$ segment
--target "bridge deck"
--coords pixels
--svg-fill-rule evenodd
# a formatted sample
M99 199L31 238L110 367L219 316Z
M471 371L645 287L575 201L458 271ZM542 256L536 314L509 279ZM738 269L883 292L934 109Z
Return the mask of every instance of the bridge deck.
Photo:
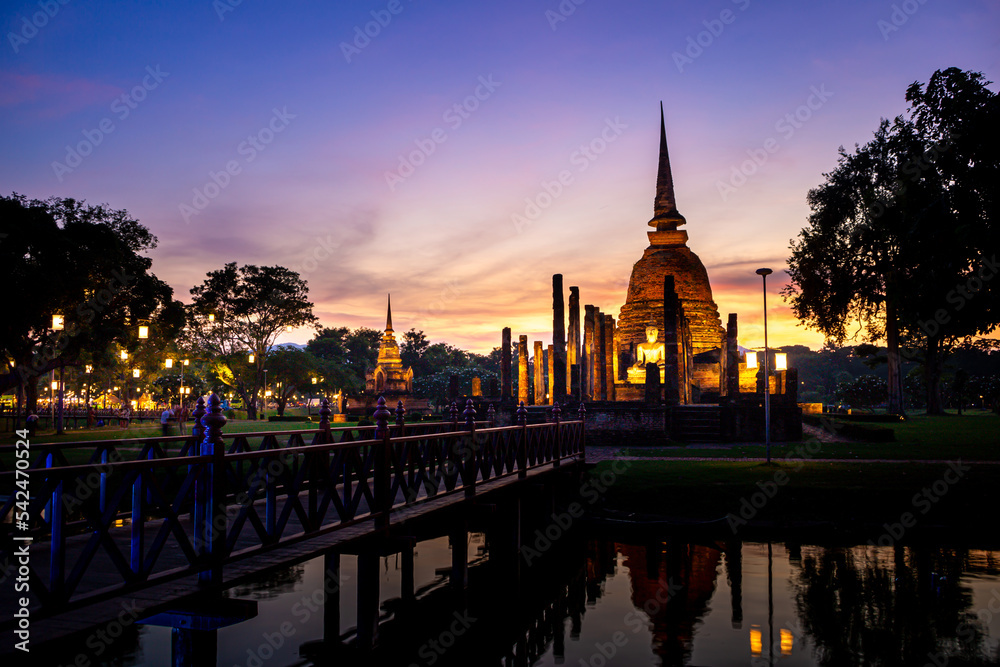
M188 575L134 590L114 591L121 579L104 550L97 555L79 592L99 595L105 587L109 594L99 601L73 606L47 617L33 616L31 626L31 645L36 646L82 633L118 618L123 611L142 617L168 608L184 598L202 592L196 577ZM373 518L364 506L359 513L368 515L342 526L334 525L326 532L304 535L301 540L255 550L252 556L227 562L223 574L223 585L228 586L312 558L329 549L338 548L379 533ZM472 502L461 487L417 504L397 507L390 512L390 525L394 526L449 508ZM550 462L527 469L525 479L509 476L477 482L476 497L540 477L559 468ZM157 566L158 570L184 569L190 564L179 548L163 549ZM127 554L131 538L130 526L108 530L117 547ZM66 538L67 557L75 559L91 536L78 535ZM12 618L16 599L4 594L0 599L0 611L4 618ZM38 543L31 546L32 560L49 558L48 543ZM239 538L234 551L257 544L252 533L248 531ZM160 527L151 522L145 526L146 540L151 541ZM297 519L290 519L289 527L293 533L302 529ZM184 516L179 522L190 530L190 517ZM307 491L299 495L304 502Z

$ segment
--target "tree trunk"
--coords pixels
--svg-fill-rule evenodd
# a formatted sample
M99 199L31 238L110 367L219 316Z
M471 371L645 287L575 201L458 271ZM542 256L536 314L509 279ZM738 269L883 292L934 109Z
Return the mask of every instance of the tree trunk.
M926 415L941 415L945 413L942 404L940 381L941 371L941 354L939 338L929 337L927 341L925 364L925 377L927 393L927 400Z
M287 397L280 397L277 402L277 417L283 417L287 401Z
M886 327L888 374L888 413L905 416L902 370L902 365L900 357L898 327L895 305L887 298L886 305Z

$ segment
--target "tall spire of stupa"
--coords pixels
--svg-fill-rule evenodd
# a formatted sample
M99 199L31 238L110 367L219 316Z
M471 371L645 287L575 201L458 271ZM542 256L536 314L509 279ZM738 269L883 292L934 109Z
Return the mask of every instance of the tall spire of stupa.
M387 297L387 312L386 333L392 333L393 331L391 315L391 293Z
M663 105L661 100L661 126L657 183L653 217L647 224L659 231L676 230L679 225L685 224L686 220L677 210L666 138Z

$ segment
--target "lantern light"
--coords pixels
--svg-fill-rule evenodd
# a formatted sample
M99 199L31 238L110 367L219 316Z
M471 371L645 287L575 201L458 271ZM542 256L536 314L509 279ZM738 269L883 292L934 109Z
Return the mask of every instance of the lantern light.
M748 370L752 369L756 369L758 365L757 360L757 353L754 351L746 351L746 367Z
M183 365L186 366L190 365L189 364L189 360L188 359L184 359L183 361Z
M139 378L141 374L140 370L138 369L133 369L133 378Z
M255 355L252 353L251 352L248 356L248 362L252 364L253 363L255 362Z
M752 655L759 656L762 654L762 633L760 629L755 628L750 630L750 646Z
M173 367L173 359L169 358L168 357L165 361L165 368L170 369Z
M317 384L318 379L316 377L312 377L312 384Z
M148 339L149 335L149 326L138 326L138 339Z
M215 320L215 315L211 313L208 316L209 323L210 322L214 322Z
M64 330L64 316L57 314L52 316L52 329L56 331Z
M781 654L784 656L788 656L792 655L793 645L793 635L791 631L783 628L780 631L780 638Z
M85 366L85 373L89 374L93 372L93 366L89 364Z
M128 352L124 350L123 349L120 353L120 359L124 361L128 359Z
M776 353L775 358L775 371L783 371L787 370L787 353Z
M58 382L56 381L52 381L51 384L51 389L53 390L57 390L58 388Z

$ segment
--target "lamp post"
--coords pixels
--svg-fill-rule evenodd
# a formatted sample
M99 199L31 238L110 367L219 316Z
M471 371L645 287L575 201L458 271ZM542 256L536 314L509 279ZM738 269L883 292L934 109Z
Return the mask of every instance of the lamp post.
M764 394L765 416L765 430L766 462L771 463L770 444L770 421L769 398L770 390L769 367L769 358L767 325L766 277L772 273L772 270L768 268L761 268L756 270L756 274L762 277L763 306L764 310L764 340L765 344L763 372L764 370Z

